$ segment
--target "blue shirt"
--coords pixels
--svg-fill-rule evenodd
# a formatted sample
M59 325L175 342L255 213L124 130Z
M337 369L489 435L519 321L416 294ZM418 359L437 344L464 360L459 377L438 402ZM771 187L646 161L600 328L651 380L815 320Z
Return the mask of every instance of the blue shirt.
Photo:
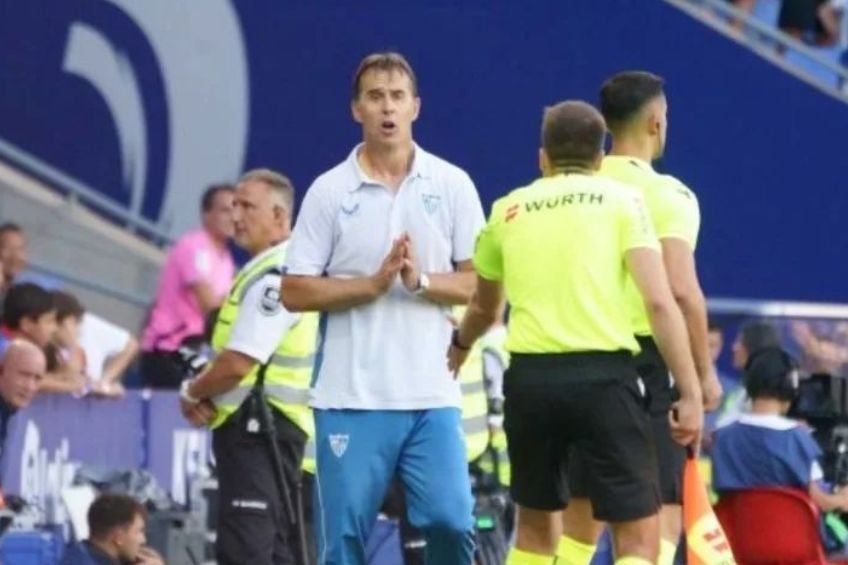
M806 490L812 482L821 480L824 476L818 461L822 453L809 430L780 415L744 414L737 421L715 431L715 442L712 452L713 476L713 488L718 492L763 487L797 487Z

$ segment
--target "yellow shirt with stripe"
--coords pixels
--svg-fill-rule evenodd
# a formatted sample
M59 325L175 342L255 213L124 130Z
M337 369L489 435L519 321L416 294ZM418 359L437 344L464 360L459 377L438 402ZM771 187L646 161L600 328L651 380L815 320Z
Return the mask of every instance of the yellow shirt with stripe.
M673 176L657 173L650 164L635 157L613 155L604 157L601 168L601 175L636 188L642 193L658 239L674 238L684 240L695 251L700 225L700 212L697 197L687 186ZM653 335L641 295L631 278L628 283L628 307L631 317L635 334L642 336Z
M560 174L539 179L528 186L517 189L495 202L488 222L479 235L474 257L475 270L484 279L503 282L511 308L506 349L513 353L563 353L589 351L639 350L626 309L626 251L636 248L660 249L640 193L611 179L591 174Z

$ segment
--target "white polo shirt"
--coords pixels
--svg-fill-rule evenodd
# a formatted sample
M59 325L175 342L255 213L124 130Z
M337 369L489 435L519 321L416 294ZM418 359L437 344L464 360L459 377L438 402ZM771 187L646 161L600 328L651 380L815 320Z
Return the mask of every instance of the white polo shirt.
M412 168L396 193L366 176L356 160L361 144L339 165L318 177L306 193L291 239L285 267L286 274L346 278L369 276L378 270L394 239L404 232L409 232L420 271L428 273L453 273L455 263L472 259L476 236L484 223L483 210L473 182L463 170L415 146ZM461 405L460 388L446 367L446 352L451 338L450 309L407 292L399 276L390 291L375 301L344 311L326 313L312 402L315 408L388 409L409 410Z

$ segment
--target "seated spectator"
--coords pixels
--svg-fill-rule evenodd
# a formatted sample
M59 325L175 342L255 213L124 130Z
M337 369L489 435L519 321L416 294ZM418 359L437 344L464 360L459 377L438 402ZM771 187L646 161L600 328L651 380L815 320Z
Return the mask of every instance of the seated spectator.
M84 312L83 307L73 295L62 291L55 291L53 295L56 308L57 329L51 342L45 349L47 357L47 372L41 386L41 392L79 394L83 394L88 388L87 380L84 373L86 362L85 354L79 344L78 335L79 322Z
M796 487L807 492L814 503L824 512L835 510L848 511L848 491L831 492L822 484L823 472L819 460L822 454L809 429L785 417L792 401L797 394L799 377L796 365L789 355L779 348L768 348L759 351L751 357L746 367L744 377L745 387L751 400L751 409L737 421L716 431L712 454L713 472L713 487L719 496L729 491L762 487Z
M90 384L92 393L112 397L118 397L124 394L123 378L128 368L136 358L139 348L138 341L126 330L98 316L85 312L82 317L79 328L79 343L85 355L85 374Z
M202 229L190 232L180 238L169 253L159 282L156 299L147 324L143 332L140 368L143 385L160 388L178 388L183 378L183 373L175 354L186 340L203 334L204 315L220 305L229 289L235 270L235 266L226 243L233 234L234 226L232 212L233 187L226 185L212 186L205 192L201 203Z
M30 341L44 350L51 341L56 330L56 309L53 294L30 282L11 286L3 300L3 324L0 328L0 356L10 340L19 337Z
M10 342L0 360L0 457L3 453L10 419L19 410L29 405L39 390L39 384L46 371L46 361L44 353L34 344L28 341L17 339Z
M132 497L120 494L101 494L92 504L88 512L89 539L73 545L65 553L60 565L164 565L163 559L152 549L146 546L145 524L147 515L144 507Z
M26 240L22 228L16 224L12 223L0 224L0 264L3 270L3 279L6 286L0 286L0 294L4 294L26 267L27 255Z

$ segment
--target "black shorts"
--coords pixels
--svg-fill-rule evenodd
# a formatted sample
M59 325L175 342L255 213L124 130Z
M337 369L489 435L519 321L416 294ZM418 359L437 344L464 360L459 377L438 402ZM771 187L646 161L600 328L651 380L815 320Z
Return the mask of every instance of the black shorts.
M511 493L517 505L539 510L554 511L567 507L570 497L567 478L570 450L574 448L580 452L589 471L588 490L596 519L613 522L630 521L655 514L660 505L655 452L645 398L639 386L630 354L626 352L607 353L597 352L569 354L514 354L504 379L505 407L505 428L512 470Z
M668 419L672 404L677 400L679 396L671 378L667 367L652 337L637 337L642 351L633 361L646 390L648 405L656 450L661 500L663 504L680 504L682 500L682 477L686 456L685 448L673 440ZM574 453L569 470L569 485L573 496L584 498L589 496L589 480L592 471L588 469L580 453Z

